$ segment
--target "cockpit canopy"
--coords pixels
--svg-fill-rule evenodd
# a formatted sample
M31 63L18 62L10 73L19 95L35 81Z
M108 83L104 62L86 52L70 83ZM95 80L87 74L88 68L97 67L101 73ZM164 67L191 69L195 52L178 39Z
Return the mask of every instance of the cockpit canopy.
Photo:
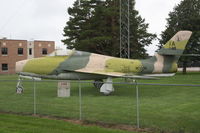
M65 49L56 49L56 50L48 55L49 56L66 56L70 54L71 52L71 50Z

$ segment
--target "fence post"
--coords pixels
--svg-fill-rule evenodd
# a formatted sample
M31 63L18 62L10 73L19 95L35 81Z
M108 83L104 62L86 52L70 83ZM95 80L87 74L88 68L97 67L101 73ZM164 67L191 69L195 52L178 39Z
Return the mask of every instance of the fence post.
M79 81L79 120L82 120L82 95L81 86L80 79Z
M33 96L34 94L33 98L34 96L34 102L33 100L34 104L33 102L34 106L34 115L36 115L36 88L35 79L33 79L33 92L34 90L33 94L34 92Z
M137 120L137 128L140 128L140 113L139 110L140 112L139 105L139 88L137 82L138 81L135 81L136 85L136 106Z

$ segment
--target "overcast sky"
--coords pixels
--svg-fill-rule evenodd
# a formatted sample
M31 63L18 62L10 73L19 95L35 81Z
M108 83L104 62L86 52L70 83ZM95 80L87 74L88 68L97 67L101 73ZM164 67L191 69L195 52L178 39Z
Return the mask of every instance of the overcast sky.
M71 6L75 0L0 0L1 4L0 13L0 38L5 37L9 39L42 40L48 40L55 41L57 46L61 47L63 42L59 41L63 39L62 33L63 35L63 29L69 17L67 13L67 8ZM149 27L148 31L154 33L158 35L165 29L166 21L167 16L168 18L168 13L173 10L174 6L178 4L182 0L136 0L136 8L141 16L146 19L146 23L149 23ZM153 54L156 49L157 40L153 44L147 47L148 53Z

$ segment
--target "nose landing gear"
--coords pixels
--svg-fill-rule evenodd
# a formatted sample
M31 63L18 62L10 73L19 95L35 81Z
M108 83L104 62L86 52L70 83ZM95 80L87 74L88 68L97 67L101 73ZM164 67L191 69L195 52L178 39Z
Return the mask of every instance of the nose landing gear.
M24 89L22 84L22 80L19 76L18 82L16 88L16 93L18 94L22 94Z

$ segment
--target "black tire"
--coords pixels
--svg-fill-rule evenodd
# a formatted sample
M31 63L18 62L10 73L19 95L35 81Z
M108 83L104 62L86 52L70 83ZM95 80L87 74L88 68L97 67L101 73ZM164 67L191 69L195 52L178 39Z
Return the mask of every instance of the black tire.
M93 83L94 87L97 87L95 88L100 89L104 83L102 79L100 80L95 80Z

